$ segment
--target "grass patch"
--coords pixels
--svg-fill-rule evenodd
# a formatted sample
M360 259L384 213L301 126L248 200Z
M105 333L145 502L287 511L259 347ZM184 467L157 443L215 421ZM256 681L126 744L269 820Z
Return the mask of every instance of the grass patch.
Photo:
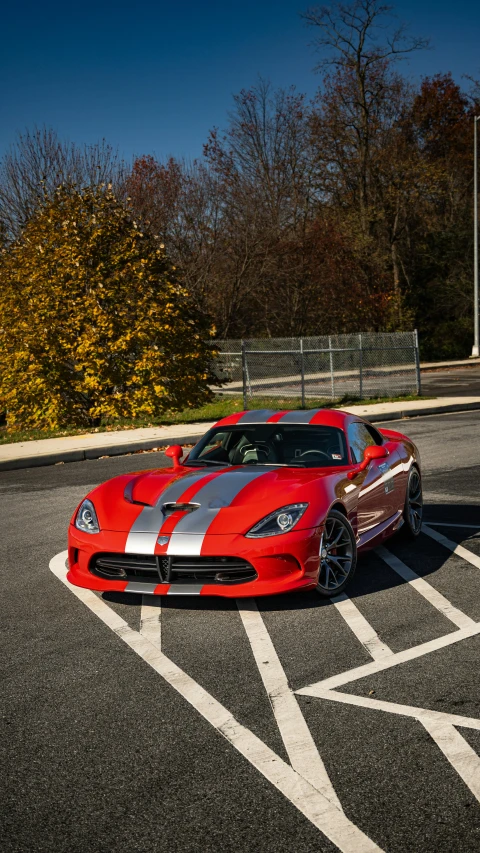
M215 421L234 413L243 410L243 399L241 395L236 396L223 394L219 394L210 402L199 408L169 413L157 419L140 418L135 420L120 420L113 422L104 422L100 426L90 429L70 427L53 430L8 430L7 426L0 427L0 444L21 442L49 438L59 438L67 436L150 427L190 423ZM420 397L416 395L409 395L393 397L380 397L365 399L347 395L335 400L317 398L307 399L307 408L335 408L356 405L369 405L377 403L404 402L433 399L430 397ZM257 397L249 403L251 409L302 409L301 398Z

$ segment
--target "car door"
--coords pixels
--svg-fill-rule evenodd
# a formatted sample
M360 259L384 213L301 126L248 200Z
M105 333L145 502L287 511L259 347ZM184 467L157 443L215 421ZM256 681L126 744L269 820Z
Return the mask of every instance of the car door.
M391 517L395 512L393 493L395 486L391 466L397 461L395 452L383 459L373 460L365 471L359 473L352 482L359 488L357 510L358 533L361 534ZM383 437L374 428L362 422L352 422L348 428L348 436L351 456L353 462L360 463L363 459L365 448L370 445L384 445Z

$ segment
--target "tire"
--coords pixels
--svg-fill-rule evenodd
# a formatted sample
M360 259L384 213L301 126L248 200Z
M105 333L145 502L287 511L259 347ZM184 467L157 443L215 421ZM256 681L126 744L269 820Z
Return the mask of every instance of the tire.
M357 550L354 532L346 516L340 511L333 509L326 520L321 542L319 576L316 590L321 597L328 598L340 594L351 580L355 572L357 561Z
M405 504L403 514L404 523L399 532L403 537L411 540L417 538L421 531L423 514L423 504L422 483L420 471L414 465L409 473L406 490Z

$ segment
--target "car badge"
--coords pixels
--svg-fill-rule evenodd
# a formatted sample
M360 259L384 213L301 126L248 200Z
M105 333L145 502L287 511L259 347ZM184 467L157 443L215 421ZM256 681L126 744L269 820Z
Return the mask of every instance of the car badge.
M169 540L169 536L167 535L159 535L157 539L157 543L160 545L164 545L168 544Z

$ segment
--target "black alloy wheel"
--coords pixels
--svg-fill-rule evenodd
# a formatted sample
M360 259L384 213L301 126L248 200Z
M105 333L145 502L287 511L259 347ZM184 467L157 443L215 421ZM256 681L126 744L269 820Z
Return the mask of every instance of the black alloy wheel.
M416 467L412 467L409 474L406 491L405 506L403 516L404 524L401 530L408 538L416 538L421 532L423 513L423 503L422 484L420 472Z
M320 548L320 568L318 582L316 589L321 596L329 598L342 592L354 575L357 559L357 553L355 537L351 526L345 515L338 510L332 509L326 520Z

